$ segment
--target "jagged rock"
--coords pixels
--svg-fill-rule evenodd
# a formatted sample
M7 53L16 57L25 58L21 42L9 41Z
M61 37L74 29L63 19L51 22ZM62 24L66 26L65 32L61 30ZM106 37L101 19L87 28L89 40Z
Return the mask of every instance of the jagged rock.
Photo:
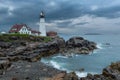
M112 79L110 80L114 79L112 80L120 80L120 62L116 62L118 63L113 63L109 66L103 69L103 73L102 74L106 77L108 77Z
M55 41L56 41L56 42L60 49L61 48L65 48L65 44L66 46L65 41L63 38L57 37L53 40Z
M66 73L59 73L61 74L57 74L57 75L53 77L53 80L63 80L63 79L66 75ZM52 80L52 79L51 78L51 80Z
M22 60L31 61L29 62L33 61L37 61L42 57L48 56L58 53L61 47L65 47L65 42L63 38L55 37L57 38L53 38L52 41L46 42L47 43L43 42L42 43L40 42L28 42L25 40L21 40L23 41L16 40L13 42L14 41L10 42L0 42L1 44L0 43L0 48L3 48L1 49L0 50L0 57L4 57L7 56L10 61L15 61ZM13 36L13 38L11 36L12 40L14 37ZM18 38L18 37L15 37L15 38L19 39ZM33 37L34 39L37 37Z
M46 80L79 80L78 76L75 76L77 75L73 72L67 74L65 71L64 73L60 73L51 78L47 78Z
M7 55L1 52L0 53L0 57L5 57Z
M10 60L6 60L2 59L0 61L0 75L6 74L5 73L5 72L11 65L12 64L8 61Z
M21 39L22 37L15 36L15 37L13 36L9 38L12 40L15 38L16 38L15 41L9 42L0 42L1 43L0 46L2 49L0 49L1 55L1 57L6 56L7 56L10 61L26 60L29 61L37 61L42 57L49 56L60 52L64 52L66 51L68 53L76 53L74 52L79 53L88 54L89 52L95 48L95 43L85 40L81 37L77 37L71 38L65 43L65 40L63 38L57 37L52 38L52 40L48 42L39 42L37 41L40 41L35 39L39 39L41 40L45 38L41 37L37 37L29 36L29 37L24 39L23 37L23 40ZM29 42L28 38L32 38L35 40L32 40L37 42L34 42ZM20 38L20 42L19 40ZM71 45L71 49L70 47ZM2 53L3 52L5 53Z
M3 60L7 60L5 64L3 66L2 62L0 62L1 64L0 68L7 69L10 65L9 61L13 63L17 61L35 62L39 61L42 57L44 57L59 53L61 51L65 52L64 51L68 52L69 51L73 53L76 51L77 53L81 53L88 54L88 53L96 48L96 44L93 42L88 41L81 37L76 37L72 38L66 42L65 41L63 38L57 37L52 38L52 40L48 42L43 42L44 38L38 37L29 36L28 38L16 37L11 37L12 42L3 42L5 41L0 42L0 59L2 59L2 57L6 57L6 58L2 60L4 64L5 61ZM78 76L73 72L68 74L66 72L62 72L64 73L61 73L51 78L51 80L78 80ZM44 68L40 69L42 70L41 73L42 73L41 76L43 76L52 77L50 76L54 73L48 73L47 72L51 72L52 70L53 69ZM28 68L32 68L32 66L30 67L26 67ZM1 71L2 74L5 71ZM19 71L15 72L17 73L21 72ZM17 67L16 71L18 69ZM33 75L35 75L34 72ZM27 70L29 69L24 69ZM15 38L15 42L14 40ZM47 74L46 76L46 72ZM54 74L56 74L55 72ZM3 55L4 54L6 55ZM54 72L54 69L53 70Z
M92 79L94 79L94 76L92 74L88 73L87 76L87 78Z
M88 54L95 49L97 49L96 44L96 43L83 39L85 38L79 37L74 37L70 38L67 42L66 40L66 49L68 50L66 50L69 54L70 52L68 51L71 51L71 48L73 53L87 54Z
M18 40L20 38L17 36L10 36L9 39L12 40Z
M20 57L18 56L11 56L13 57L8 57L8 60L11 61L16 61L20 60Z
M7 42L0 42L0 47L3 48L9 48L11 45L11 43Z
M13 76L12 80L20 80L18 78L14 77Z
M10 64L9 60L0 60L0 70L5 70L11 66L11 62Z
M65 76L64 80L79 80L78 76L74 73L76 72L72 72L68 74L66 75L68 76Z
M95 80L120 80L120 62L115 62L117 63L113 63L109 66L103 69L103 70L102 74L98 74L92 75L93 74L88 74L87 77L82 78L79 80L92 80L90 79Z

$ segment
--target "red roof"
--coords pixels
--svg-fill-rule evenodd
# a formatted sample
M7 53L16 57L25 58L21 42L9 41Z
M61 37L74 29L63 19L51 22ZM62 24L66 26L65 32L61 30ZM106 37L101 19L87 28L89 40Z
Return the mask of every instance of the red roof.
M33 30L25 24L17 24L13 25L14 26L10 29L9 33L12 33L19 32L22 27L25 26L29 31L30 29L31 33L36 33L40 34L40 32L38 31Z
M13 26L10 30L9 32L11 33L14 32L19 32L22 27L24 26L28 27L27 26L26 24L17 24L13 25Z
M57 36L57 32L53 31L49 31L48 33L47 31L47 36Z

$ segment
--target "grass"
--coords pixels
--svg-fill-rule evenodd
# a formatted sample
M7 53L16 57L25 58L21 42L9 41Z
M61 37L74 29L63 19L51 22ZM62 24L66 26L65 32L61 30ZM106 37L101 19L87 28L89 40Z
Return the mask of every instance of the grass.
M1 36L11 36L24 37L29 37L31 35L25 34L13 33L15 34L4 34Z
M4 34L0 35L0 41L10 42L15 41L17 39L13 40L15 39L13 37L17 38L18 42L20 40L32 41L37 42L35 41L48 42L52 40L50 37L46 36L47 37L39 36L34 36L26 34L20 34L16 33L14 34ZM31 38L32 36L32 40Z
M52 40L50 37L44 37L44 42L48 42Z

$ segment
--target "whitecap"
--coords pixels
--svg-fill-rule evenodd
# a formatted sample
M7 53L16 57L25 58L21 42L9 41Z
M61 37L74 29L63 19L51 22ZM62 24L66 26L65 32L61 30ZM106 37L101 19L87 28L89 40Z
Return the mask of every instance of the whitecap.
M46 64L49 63L48 61L42 58L41 61L41 62Z
M79 72L77 71L75 72L78 77L86 77L87 76L87 72Z
M102 44L100 43L98 43L97 46L98 49L103 49Z
M54 58L69 58L66 56L59 56L61 55L53 57Z
M78 57L80 55L77 54L74 56Z
M59 63L52 60L50 62L51 66L52 66L57 69L60 70L61 70L68 72L72 72L66 68L62 67L64 66L64 63Z
M61 69L61 66L56 62L51 60L50 63L51 65L58 69Z
M94 54L99 52L99 50L94 50L93 52ZM92 53L91 52L91 54L92 54Z
M98 73L92 72L81 72L77 71L75 72L78 77L86 77L88 73L93 74L93 75Z

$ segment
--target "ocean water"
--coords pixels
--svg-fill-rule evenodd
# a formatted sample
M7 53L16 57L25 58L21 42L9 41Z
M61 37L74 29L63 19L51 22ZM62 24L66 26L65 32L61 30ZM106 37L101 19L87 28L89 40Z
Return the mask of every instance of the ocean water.
M99 49L95 50L94 52L89 54L90 55L79 55L73 54L72 57L63 56L59 54L51 56L46 58L42 58L41 61L42 62L50 66L54 66L53 67L58 69L61 70L67 70L65 71L70 72L75 71L76 73L79 77L83 77L87 75L87 73L98 74L102 73L102 69L111 64L111 62L113 62L120 61L120 35L69 35L61 34L60 36L64 38L66 40L68 40L70 37L75 36L79 36L83 37L88 40L96 42ZM84 71L81 72L80 69L83 69L84 67ZM111 45L108 45L109 44Z

